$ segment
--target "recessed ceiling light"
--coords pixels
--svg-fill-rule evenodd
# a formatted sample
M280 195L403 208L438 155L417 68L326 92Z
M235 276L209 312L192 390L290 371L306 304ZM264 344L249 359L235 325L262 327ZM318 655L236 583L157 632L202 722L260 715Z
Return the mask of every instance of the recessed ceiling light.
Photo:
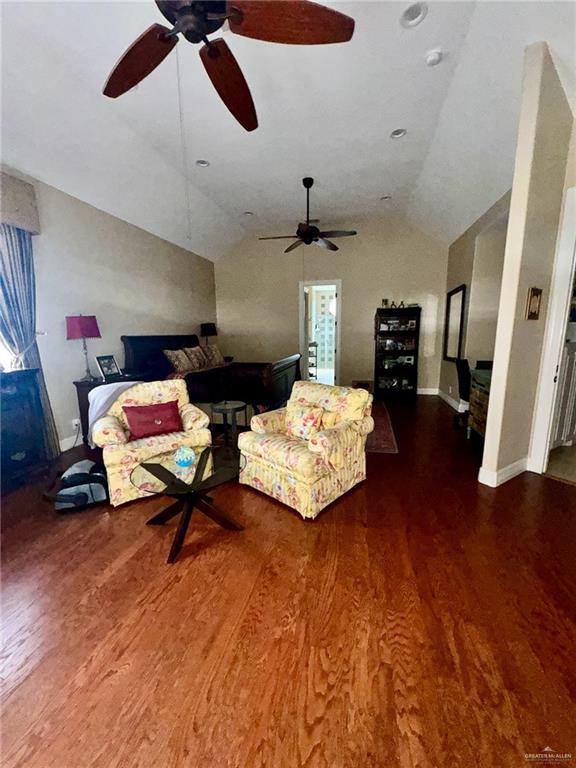
M398 139L404 137L407 133L407 129L403 128L398 128L394 130L390 133L390 138L394 139Z
M418 25L423 21L426 16L429 8L425 2L418 2L409 6L402 14L400 21L401 25L405 28L410 28Z
M250 211L245 211L244 214L244 216L246 216L250 217L255 215L254 212Z
M387 201L391 199L392 199L392 195L388 194L381 196L380 199L382 201Z
M210 166L210 162L206 160L202 159L199 159L195 161L195 163L197 166L205 168Z
M428 52L425 59L427 66L432 67L436 66L441 63L444 57L444 54L442 50L437 49Z

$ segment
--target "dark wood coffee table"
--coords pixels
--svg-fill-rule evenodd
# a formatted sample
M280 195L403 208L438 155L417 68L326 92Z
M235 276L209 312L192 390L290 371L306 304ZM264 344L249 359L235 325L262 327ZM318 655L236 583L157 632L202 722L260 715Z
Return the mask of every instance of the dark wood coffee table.
M174 503L147 521L147 525L163 525L180 513L178 525L166 562L173 563L181 550L195 508L222 527L228 530L241 531L243 527L225 514L214 503L208 492L221 484L237 479L239 473L241 457L238 450L211 446L204 449L196 455L196 459L192 467L184 468L177 466L174 457L174 451L160 454L138 465L131 473L131 482L141 490L151 494L170 496L176 499Z

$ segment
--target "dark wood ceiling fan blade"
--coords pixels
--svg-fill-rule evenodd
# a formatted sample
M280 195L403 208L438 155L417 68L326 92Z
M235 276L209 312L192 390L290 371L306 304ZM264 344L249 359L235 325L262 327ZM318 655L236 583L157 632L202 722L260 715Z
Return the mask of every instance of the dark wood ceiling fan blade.
M277 236L263 237L259 237L258 240L269 240L290 239L297 239L297 236L291 235L293 236Z
M204 45L200 51L200 56L211 81L227 108L240 124L248 131L252 131L258 127L258 120L250 91L242 72L236 60L225 41L221 38L211 41L209 45Z
M338 246L322 237L319 237L313 241L319 246L325 249L333 251L337 251L339 250Z
M227 11L231 31L237 34L270 42L307 45L336 43L349 41L353 35L355 22L351 17L319 4L305 0L227 0Z
M302 240L298 239L296 242L290 245L285 249L284 253L288 253L290 252L299 246L304 244Z
M357 235L357 231L353 230L348 231L340 230L333 230L327 231L320 232L320 237L327 238L335 238L351 236Z
M165 36L170 30L162 25L154 24L145 31L125 52L110 74L103 90L103 94L111 98L116 98L126 92L139 83L157 67L177 44L178 38Z

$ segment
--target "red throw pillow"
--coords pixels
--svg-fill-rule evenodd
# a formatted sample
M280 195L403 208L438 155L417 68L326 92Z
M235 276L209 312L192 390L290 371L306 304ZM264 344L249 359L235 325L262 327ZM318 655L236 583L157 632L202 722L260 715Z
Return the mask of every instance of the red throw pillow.
M182 431L183 427L177 401L168 401L170 402L139 406L123 406L130 432L130 439L133 440L158 435Z

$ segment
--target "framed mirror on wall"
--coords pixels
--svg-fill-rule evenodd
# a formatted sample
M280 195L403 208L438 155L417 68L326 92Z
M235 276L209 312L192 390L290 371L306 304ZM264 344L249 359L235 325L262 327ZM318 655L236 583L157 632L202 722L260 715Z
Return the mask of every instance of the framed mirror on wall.
M455 361L461 357L464 325L464 320L466 289L466 285L462 284L447 293L443 351L443 359L449 361Z

